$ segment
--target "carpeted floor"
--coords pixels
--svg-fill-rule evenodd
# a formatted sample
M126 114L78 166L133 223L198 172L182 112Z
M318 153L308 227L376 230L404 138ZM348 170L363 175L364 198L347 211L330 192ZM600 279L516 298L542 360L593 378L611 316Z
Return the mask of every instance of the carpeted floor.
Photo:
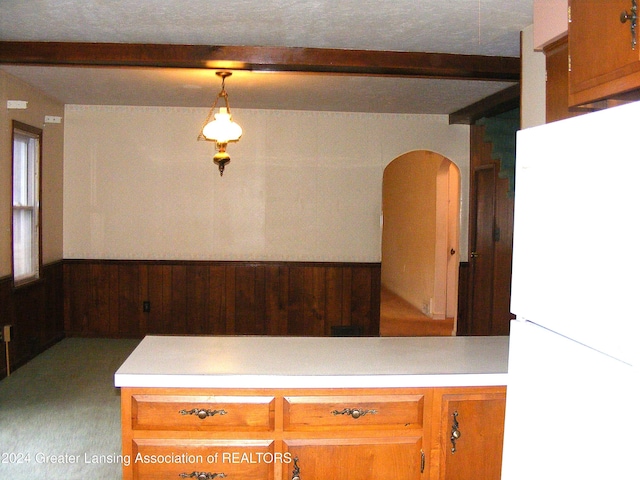
M88 339L70 338L62 341L17 370L0 382L0 479L82 479L86 478L112 480L121 478L121 466L117 457L121 452L120 417L120 391L113 386L113 374L136 346L140 340Z

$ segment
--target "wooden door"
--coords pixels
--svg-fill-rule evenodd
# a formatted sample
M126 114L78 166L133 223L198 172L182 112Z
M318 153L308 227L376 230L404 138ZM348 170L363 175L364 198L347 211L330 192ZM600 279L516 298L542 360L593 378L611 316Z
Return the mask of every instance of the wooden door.
M459 333L475 335L490 335L492 331L494 284L494 255L496 200L496 167L494 163L477 168L475 172L475 225L470 254L471 278L471 298L468 331Z
M501 172L501 161L494 159L494 146L486 137L486 126L474 124L471 128L471 168L469 246L470 252L466 278L460 299L466 302L460 309L461 315L458 316L458 335L508 335L510 322L513 317L510 311L514 192L509 181L508 168L504 168L504 176Z
M440 450L439 471L438 480L499 480L501 476L502 448L504 433L504 420L506 397L504 391L495 393L444 394L441 398L440 436L439 441Z
M577 105L616 95L640 86L640 44L633 45L633 36L631 30L631 21L621 22L623 12L631 13L632 0L570 0L569 44L570 64L569 72L570 80L570 106ZM635 31L636 42L639 32Z
M449 160L443 159L436 176L436 204L435 209L436 217L434 286L433 305L431 316L435 319L455 318L457 314L458 281L459 259L459 217L460 179L458 167Z
M450 161L447 167L449 171L447 190L447 214L446 216L448 224L447 232L448 236L448 241L445 255L447 255L446 294L446 318L456 318L458 305L458 278L460 263L459 249L460 231L460 173L458 167Z
M283 467L283 480L290 480L298 475L301 480L323 480L327 479L356 480L390 479L399 480L420 480L426 459L422 452L422 438L418 436L410 437L389 437L378 438L324 438L289 440L285 442L290 456L294 461Z

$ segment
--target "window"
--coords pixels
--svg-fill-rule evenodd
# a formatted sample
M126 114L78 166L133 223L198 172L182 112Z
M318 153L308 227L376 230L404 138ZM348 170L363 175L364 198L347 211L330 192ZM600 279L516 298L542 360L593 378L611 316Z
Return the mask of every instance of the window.
M13 273L15 285L22 284L38 279L40 274L40 170L42 130L14 121L13 126Z

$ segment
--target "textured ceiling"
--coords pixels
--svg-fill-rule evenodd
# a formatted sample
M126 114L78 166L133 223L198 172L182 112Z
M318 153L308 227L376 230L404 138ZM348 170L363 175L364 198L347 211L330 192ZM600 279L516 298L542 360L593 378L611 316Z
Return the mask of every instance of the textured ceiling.
M519 32L532 23L532 0L343 0L339 1L239 0L222 2L213 0L102 1L86 0L0 0L0 41L56 41L306 47L392 51L408 51L519 57ZM238 72L226 82L232 107L423 113L450 113L507 87L511 83L405 78L312 75L307 74ZM211 71L167 69L46 67L3 65L2 69L32 84L65 103L194 106L209 106L219 89L219 81Z

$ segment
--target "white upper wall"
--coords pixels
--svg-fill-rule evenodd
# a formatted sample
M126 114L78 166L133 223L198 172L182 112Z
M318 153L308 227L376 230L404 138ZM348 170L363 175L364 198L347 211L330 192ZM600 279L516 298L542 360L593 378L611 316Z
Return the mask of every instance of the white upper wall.
M195 141L208 109L186 108L86 106L68 105L65 109L64 220L64 258L219 260L329 261L379 262L381 258L381 216L382 174L386 165L404 152L423 149L437 152L456 162L462 173L461 232L461 261L467 257L469 142L469 126L448 124L448 116L372 114L233 109L234 118L245 130L240 142L227 147L232 160L221 178L212 160L213 144Z
M533 7L534 30L533 35L533 44L535 49L540 51L547 45L560 38L567 33L568 27L568 0L534 0Z

